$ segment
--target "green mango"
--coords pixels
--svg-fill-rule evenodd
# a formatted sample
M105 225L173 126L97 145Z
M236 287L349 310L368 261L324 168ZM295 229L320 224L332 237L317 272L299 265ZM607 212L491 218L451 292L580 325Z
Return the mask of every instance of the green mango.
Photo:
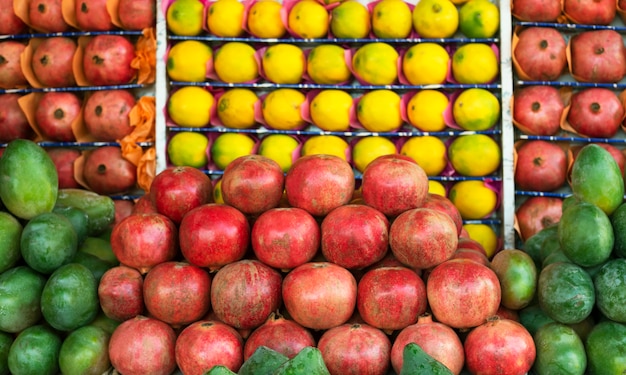
M9 351L8 364L11 373L15 375L26 374L49 375L55 375L59 373L58 361L62 340L55 331L46 325L36 325L25 329L16 337Z
M610 219L612 226L614 234L614 243L613 252L617 257L626 258L626 203L623 203L611 214Z
M80 244L84 241L87 236L88 232L88 218L87 213L83 210L79 208L73 207L63 207L55 206L53 212L61 215L66 217L71 223L74 228L77 235L78 240L78 244Z
M283 364L273 372L273 375L299 375L303 374L312 375L330 375L330 374L323 360L320 350L315 347L305 347L295 356Z
M536 348L536 357L533 367L534 373L541 375L557 374L562 375L584 375L587 363L587 359L583 342L574 329L561 323L554 322L546 324L538 329L534 336L533 336Z
M60 214L52 212L39 214L26 224L22 233L20 243L22 256L28 265L35 270L44 274L51 274L59 267L70 262L75 255L78 247L78 237L71 222L64 216Z
M107 230L113 224L115 217L115 206L112 198L105 195L101 195L91 191L80 189L67 188L65 189L59 189L55 207L73 207L81 209L88 215L88 236L97 236Z
M280 353L265 346L259 346L254 352L242 365L238 373L240 375L270 375L283 364L289 360L288 357Z
M8 366L8 359L10 348L14 340L13 336L10 333L0 332L0 375L11 375Z
M27 266L18 266L6 271L0 275L0 320L0 330L5 332L16 333L21 331L28 327L36 324L41 319L40 302L42 292L46 282L46 277Z
M23 227L19 220L9 213L0 211L0 273L1 273L13 267L21 258L20 244L20 240Z
M453 375L453 373L444 365L425 352L420 346L415 343L408 343L403 350L403 365L399 375Z
M588 364L587 371L590 375L619 374L626 374L626 325L618 322L608 320L597 323L590 332L585 342Z
M59 356L59 367L63 375L102 375L111 365L108 353L108 346L111 334L98 327L91 325L86 325L70 332L64 340L61 346Z
M111 246L110 241L97 237L87 237L81 245L79 246L78 251L90 254L104 261L115 265L119 265L119 261L115 255L113 251Z
M228 368L225 366L221 365L217 365L212 368L207 373L206 371L205 375L235 375L236 373L232 371Z
M602 266L593 279L596 293L596 304L603 315L614 321L622 323L626 323L626 290L626 259L618 258L609 261Z

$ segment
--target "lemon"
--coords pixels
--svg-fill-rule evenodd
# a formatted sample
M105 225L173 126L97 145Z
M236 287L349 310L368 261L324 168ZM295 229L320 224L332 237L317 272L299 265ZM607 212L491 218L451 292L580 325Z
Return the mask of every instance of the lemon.
M211 112L214 103L214 97L209 91L201 87L195 86L185 86L173 92L170 97L167 109L170 117L179 127L203 127L209 125Z
M495 51L489 45L482 43L469 43L459 47L453 54L452 59L452 73L456 81L462 84L485 84L495 80L499 72L499 63Z
M453 116L457 125L466 130L475 131L480 131L492 128L498 121L500 114L500 103L497 97L491 92L485 89L479 88L471 88L463 91L455 100L453 106Z
M346 140L338 136L332 135L316 135L309 138L304 142L301 151L301 156L320 154L334 155L347 162L347 154L349 149L349 145Z
M305 101L305 95L300 91L289 88L280 88L271 92L263 99L262 106L262 112L264 120L269 127L279 130L292 130L301 128L306 124L301 114L301 106Z
M213 54L211 48L202 42L195 40L185 40L177 43L172 46L169 51L167 60L166 69L169 77L174 81L195 82L201 82L205 81L207 73L207 65L213 60Z
M389 85L394 83L398 76L398 67L397 67L399 55L395 48L388 44L383 42L366 43L357 49L352 58L352 67L356 75L361 79L371 85Z
M224 170L228 164L239 157L252 154L255 146L255 141L247 135L242 133L222 133L216 137L211 146L210 155L213 162L218 169Z
M220 177L215 183L212 190L213 200L214 203L223 204L225 203L223 199L222 191L221 187L222 183L222 179Z
M308 53L306 66L307 73L313 82L320 84L341 84L347 81L351 78L351 73L345 58L345 49L339 46L332 44L321 44L312 48Z
M368 38L371 28L371 24L370 13L366 6L356 0L346 0L331 10L330 30L335 38L356 39Z
M176 0L171 3L166 12L166 21L168 30L177 35L184 36L196 36L202 33L204 4L197 0Z
M310 102L309 111L312 122L321 129L327 131L345 131L349 129L350 123L350 114L353 103L353 97L345 91L333 89L321 90Z
M303 51L296 45L284 43L279 43L268 46L262 56L261 63L266 78L273 83L282 84L296 84L300 82L306 68L306 59Z
M458 210L464 220L476 220L484 218L490 215L495 209L497 202L497 196L494 190L485 185L485 181L475 180L465 180L455 183L451 188L448 197Z
M446 197L446 190L444 186L441 182L434 180L429 180L429 185L428 190L429 194L436 194L441 196Z
M490 38L494 36L499 29L500 19L499 9L497 5L488 0L469 0L460 7L459 12L459 29L467 38Z
M396 145L389 138L377 136L367 136L359 139L352 147L352 160L356 169L360 172L363 172L369 163L379 157L384 155L395 154L397 153Z
M410 123L416 128L422 131L431 132L442 131L447 127L444 118L444 114L449 104L449 99L445 94L437 90L431 89L426 89L419 91L412 96L407 105L407 116Z
M196 168L201 168L205 167L208 161L207 154L207 148L209 143L208 139L204 134L196 132L180 132L174 134L168 143L167 150L169 161L176 166L188 166Z
M449 0L420 0L414 8L412 14L413 26L419 36L423 38L448 38L453 36L457 32L459 21L459 13L454 3Z
M300 37L306 39L321 38L327 36L329 25L329 15L327 10L320 2L313 0L300 0L290 9L288 16L288 25L292 32L293 32Z
M372 30L375 36L382 39L386 39L407 38L413 29L412 20L412 14L411 10L406 2L402 0L381 0L373 7L371 16Z
M300 144L293 136L285 134L271 134L266 136L261 141L257 153L273 160L278 163L284 173L290 169L293 162L297 155L294 154Z
M272 0L262 0L254 3L248 10L247 25L249 32L254 36L260 38L280 38L285 35L286 29L281 18L282 3Z
M243 26L245 7L242 2L235 0L218 0L210 4L207 14L207 27L210 33L219 37L238 37L242 35L244 31Z
M248 44L241 42L227 42L216 51L214 58L214 68L215 72L221 81L228 83L242 83L252 81L258 77L258 67L255 55L255 49Z
M217 115L223 125L229 128L240 129L244 129L249 128L255 125L255 104L258 100L257 95L252 90L245 88L233 88L223 93L219 98L217 104Z
M374 132L386 132L393 131L399 128L403 123L401 115L400 106L401 97L396 92L385 89L381 89L368 92L362 96L357 105L356 111L358 120L365 129Z
M420 85L441 84L445 82L448 74L450 56L444 47L436 43L420 43L412 46L405 53L402 60L402 71L407 80L413 85Z
M492 138L483 134L472 134L468 135L463 135L458 137L452 141L448 148L448 157L455 171L463 175L476 177L488 175L496 171L500 164L501 154L500 145Z
M447 151L444 142L439 138L432 136L416 136L408 139L402 146L400 150L400 154L408 156L415 160L420 167L425 171L428 176L437 176L443 171L447 164Z
M485 250L488 259L491 259L497 250L498 248L498 237L495 231L491 226L484 224L466 224L462 226L467 232L470 238L478 242Z

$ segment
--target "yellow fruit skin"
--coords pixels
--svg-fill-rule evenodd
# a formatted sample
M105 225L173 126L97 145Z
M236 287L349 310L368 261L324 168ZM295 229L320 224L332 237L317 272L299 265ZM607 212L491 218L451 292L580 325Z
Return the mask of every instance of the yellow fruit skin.
M441 45L434 43L420 43L412 46L407 50L402 59L402 70L405 77L411 85L419 85L442 84L446 81L450 57L447 51Z
M495 172L500 164L501 152L499 145L490 137L484 134L471 134L457 137L448 147L448 156L451 163L455 170L462 175L476 177L485 176ZM482 161L478 164L476 160Z
M197 168L201 168L205 167L208 161L206 153L206 149L209 143L208 139L204 134L192 132L181 132L173 135L168 144L167 150L169 159L172 164L176 166L181 166L185 165Z
M355 52L352 58L352 66L355 73L362 81L372 85L391 85L397 80L398 76L398 67L397 67L399 55L395 48L386 43L378 42L364 44Z
M197 36L202 32L203 10L203 3L197 0L175 0L168 8L166 12L166 19L169 30L176 35L185 36Z
M420 37L425 38L449 38L455 35L458 28L459 16L456 6L449 0L420 0L413 9L413 24L414 28Z
M343 138L333 135L320 135L318 136L312 136L304 142L301 151L301 156L317 154L324 154L333 155L338 157L345 161L348 161L349 149L349 145Z
M494 51L489 45L481 43L469 43L458 48L454 53L452 57L452 73L456 81L462 84L486 84L496 79L499 72L499 64L498 59Z
M319 84L342 84L351 78L351 73L345 58L345 50L340 46L332 44L321 44L312 48L308 54L306 64L306 69L310 79Z
M170 117L178 126L185 127L204 127L208 125L211 119L211 112L214 102L213 96L209 91L197 86L184 86L171 94L168 104L168 113Z
M254 36L260 38L280 38L286 34L286 27L283 25L280 14L282 6L280 2L272 0L262 0L255 3L249 8L247 22L249 32Z
M177 43L172 46L169 51L166 68L169 77L174 81L195 82L202 82L206 79L207 71L207 65L212 61L213 57L212 49L207 45L199 41L193 40L186 40Z
M462 5L459 11L459 29L467 38L490 38L495 35L499 28L500 19L499 8L488 0L469 0Z
M229 163L238 157L252 154L255 146L255 140L245 134L235 133L222 133L213 142L210 150L211 160L219 170L224 170Z
M366 6L355 0L346 0L331 10L330 30L335 38L357 39L368 38L371 28L371 21L369 12Z
M253 91L245 88L235 88L227 91L219 97L217 104L217 115L224 126L236 129L245 129L254 126L256 122L254 117L255 107L258 97Z
M300 108L306 99L303 93L297 90L289 88L282 88L270 92L264 99L262 103L262 112L264 120L269 127L278 130L293 130L301 128L306 124L301 115Z
M238 37L242 35L244 31L242 24L243 23L245 6L239 0L218 0L211 4L208 10L207 17L207 27L212 34L221 37Z
M301 82L306 66L306 60L304 52L298 46L284 43L269 45L262 56L262 66L266 79L274 83L281 84L296 84Z
M314 0L300 0L290 9L288 16L288 24L291 31L301 38L310 39L323 38L327 36L329 26L328 11L318 2Z
M220 47L215 53L214 62L214 68L215 72L221 81L228 83L244 83L257 79L259 73L255 55L256 51L249 44L241 42L228 42Z
M384 89L370 91L363 95L358 102L356 110L358 120L363 127L368 130L374 132L384 132L395 131L402 125L402 121L400 109L400 98L398 94L393 91Z
M309 113L314 124L323 130L330 131L345 131L349 129L350 123L350 114L353 103L353 98L345 91L330 89L332 90L324 90L318 93L310 102Z
M374 6L372 13L372 31L378 38L385 39L398 39L407 38L410 34L413 28L412 21L412 13L407 3L402 0L382 0Z
M464 180L456 183L451 189L449 193L449 198L457 208L464 220L475 220L482 219L493 213L497 203L497 195L495 191L485 185L485 181L473 180Z
M449 104L447 96L441 92L436 90L420 90L410 99L407 105L407 116L410 123L416 128L422 131L427 131L431 132L444 130L447 126L445 122L443 114Z

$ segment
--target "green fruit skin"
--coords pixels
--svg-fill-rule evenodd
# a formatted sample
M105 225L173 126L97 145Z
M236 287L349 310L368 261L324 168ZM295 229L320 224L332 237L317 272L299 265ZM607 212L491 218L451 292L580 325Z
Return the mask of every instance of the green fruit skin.
M0 375L9 375L10 373L8 366L8 359L10 348L14 340L12 335L4 332L0 332Z
M617 322L609 321L604 321L596 324L589 334L585 343L588 365L587 370L590 375L609 375L622 374L626 373L626 325Z
M8 144L0 160L0 197L6 208L16 217L28 220L42 213L52 211L56 201L58 192L58 176L56 168L52 160L45 150L34 142L26 139L16 139Z
M217 365L212 368L205 374L208 375L232 375L236 374L225 366L221 365Z
M531 257L526 253L517 249L505 249L495 254L491 262L491 267L497 275L500 282L501 290L501 303L504 307L515 310L518 310L528 305L533 299L535 294L537 282L537 269Z
M41 298L41 309L44 319L54 328L61 331L70 331L91 323L99 313L99 302L97 292L97 282L91 271L86 267L77 263L69 263L57 269L49 278L44 286Z
M558 224L558 235L561 248L565 255L573 262L584 267L590 267L598 265L606 261L611 255L614 243L614 234L610 219L598 206L587 202L582 202L573 205L564 211Z
M580 322L589 316L595 304L595 294L593 282L591 278L584 269L572 263L560 262L551 264L541 270L538 280L537 294L540 307L550 317L559 323L570 324Z
M20 244L20 240L23 227L19 220L9 213L0 211L0 274L14 266L21 259Z
M116 265L120 264L113 251L111 246L110 241L102 239L98 237L87 237L83 243L79 246L78 250L85 253L90 254L104 261Z
M543 243L546 238L556 234L558 229L557 225L553 225L548 227L545 227L526 240L523 245L523 249L534 261L536 266L540 268L542 261L540 254Z
M274 350L265 346L259 346L254 352L241 366L238 372L239 375L270 375L283 364L289 360L288 357Z
M561 247L558 236L558 227L555 227L555 230L550 232L545 238L541 245L539 252L539 257L540 261L539 264L542 268L544 260L552 254L556 252L561 251Z
M61 345L59 356L59 366L63 375L101 375L111 366L108 354L108 346L111 335L101 328L91 325L87 325L70 332Z
M106 316L101 309L96 317L89 325L98 327L102 329L110 335L114 332L117 327L121 324L121 322L110 318Z
M58 361L60 348L62 343L61 338L50 327L43 325L35 325L26 329L19 334L14 341L9 351L8 364L10 370L13 375L56 375L59 371Z
M546 257L542 263L542 267L540 268L544 268L548 265L552 263L563 262L570 262L571 264L571 261L560 248L559 249L553 252Z
M74 207L61 207L55 206L53 212L61 215L66 217L71 223L74 228L77 235L78 240L78 244L80 244L84 241L87 236L88 228L88 217L86 212L81 209Z
M308 375L328 375L330 374L323 360L321 353L318 348L312 347L305 347L295 356L279 367L274 373L276 375L297 375L305 373Z
M52 212L41 214L32 219L25 225L20 242L22 256L26 263L35 270L44 274L51 274L59 267L70 262L76 253L78 246L78 239L74 228L69 220L65 216Z
M623 201L624 193L624 180L616 161L610 153L599 145L593 144L588 144L581 149L576 157L571 170L571 180L570 185L572 190L573 196L587 202L594 204L604 211L607 215L611 215Z
M611 222L614 232L614 246L613 251L616 256L622 258L626 258L626 203L624 203L615 210L610 217Z
M97 236L102 233L113 224L115 217L115 207L113 199L109 196L101 195L88 190L67 188L65 189L59 189L56 201L56 207L73 207L81 209L86 212L88 219L88 236Z
M41 319L40 302L41 295L46 281L46 277L27 266L19 266L6 271L0 275L0 311L0 330L11 333L17 333L28 327L36 324Z
M408 343L403 350L403 366L399 375L429 374L432 375L452 375L452 372L444 365L425 352L420 346L415 343Z
M81 264L86 267L91 271L95 278L97 283L99 283L102 276L105 272L114 266L114 265L99 258L91 254L82 251L78 251L75 255L71 262Z
M519 316L520 322L528 331L532 336L537 332L539 328L546 324L556 322L544 312L538 304L532 304L522 309L518 312Z
M536 348L536 357L533 369L537 375L584 375L587 364L587 359L584 344L573 328L563 324L554 322L555 323L549 323L539 328L533 337Z
M614 321L626 324L626 259L619 258L611 260L604 264L595 276L594 281L596 296L596 304L601 312L608 318Z

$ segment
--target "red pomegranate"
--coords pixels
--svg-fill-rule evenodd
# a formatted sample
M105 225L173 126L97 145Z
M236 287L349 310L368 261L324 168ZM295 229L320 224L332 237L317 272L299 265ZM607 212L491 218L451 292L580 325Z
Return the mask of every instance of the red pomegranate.
M115 217L113 225L115 225L128 216L132 213L134 206L134 201L127 199L114 199L115 211Z
M143 293L143 278L140 272L136 269L121 265L107 270L102 276L98 288L98 294L102 310L105 315L111 319L118 321L123 321L134 318L142 313L144 308Z
M158 213L155 206L152 202L150 198L149 194L146 194L142 195L137 199L133 208L133 213Z
M34 139L35 133L31 127L25 114L19 104L20 94L0 94L0 142L7 143L13 140L21 138L24 139Z
M66 142L71 142L76 141L76 137L74 133L73 124L78 120L82 110L82 101L75 93L69 92L47 92L42 95L35 110L35 121L39 130L44 138L48 140Z
M123 29L128 30L142 30L153 26L156 18L156 3L152 0L119 0L118 7L118 16Z
M613 83L621 81L626 73L626 49L621 34L614 30L606 29L604 30L588 30L571 36L569 43L571 52L570 67L571 72L577 81L599 83Z
M513 122L519 129L528 134L535 135L555 135L560 129L561 117L565 108L565 105L558 88L551 86L538 86L527 86L520 88L514 92L513 99Z
M83 64L83 70L86 78L91 84L96 86L121 85L129 83L136 76L136 69L130 65L135 56L134 46L127 37L120 35L111 35L103 34L94 36L87 44L84 49Z
M562 11L561 0L513 0L511 4L511 11L514 17L522 21L547 22L556 22Z
M315 339L310 331L294 321L289 319L285 319L282 315L276 312L272 312L266 321L260 326L250 333L245 342L244 349L244 361L248 359L260 346L265 346L282 354L291 359L300 352L306 346L316 347Z
M136 187L137 179L137 167L123 156L121 148L117 146L103 146L95 149L84 152L83 177L85 182L93 192L104 195L109 195L122 194L130 191Z
M13 0L0 0L0 34L5 35L19 34L27 30L27 26L21 18L17 16L14 10L13 5Z
M591 25L610 25L616 17L616 1L610 0L563 0L562 5L564 15L573 23Z
M53 162L57 171L59 188L61 189L68 188L80 188L80 184L76 181L74 173L74 163L81 155L81 151L77 149L65 148L50 148L46 150Z
M486 266L490 266L490 262L486 255L480 251L474 249L462 248L457 248L450 259L456 259L460 258L467 259L478 262L478 263Z
M567 155L563 148L558 144L543 140L529 140L520 145L517 149L515 166L514 181L518 189L545 192L550 192L562 187L566 183L567 175Z
M20 63L20 57L26 48L26 45L22 42L14 40L7 40L0 43L0 88L5 89L13 89L28 86L28 82L23 73Z
M468 237L460 237L458 241L457 248L457 249L464 248L473 249L478 251L487 256L487 255L486 251L481 243L475 240Z
M514 66L519 75L531 80L538 81L554 81L560 78L567 65L567 57L566 53L567 45L566 41L559 30L553 28L535 27L529 27L518 33L518 41L514 48L513 53L515 60Z
M28 12L28 17L30 26L35 29L44 32L48 32L52 33L57 32L65 32L71 27L66 23L62 13L62 0L34 0L29 1Z
M31 63L33 72L38 81L45 87L70 87L76 84L73 67L73 63L74 55L77 49L77 43L73 38L60 36L45 38L42 42L37 45L33 52Z
M448 214L455 224L456 225L458 234L460 234L463 227L463 220L459 211L457 207L446 197L437 194L433 194L429 193L421 207L422 208L429 208L437 210L442 212Z
M87 31L104 31L113 30L115 26L112 21L111 16L108 11L107 6L107 0L79 0L75 2L75 7L74 11L79 30Z
M612 155L619 167L623 176L626 168L626 156L621 149L611 144L607 143L596 143L601 147L607 150ZM624 125L624 123L621 124Z
M621 101L613 91L607 88L594 87L581 90L574 93L571 98L567 118L568 122L576 132L589 137L606 138L612 138L617 132L625 117L626 112Z
M120 89L118 90L104 90L96 91L89 96L86 100L83 112L84 122L85 127L90 134L99 141L108 142L119 141L132 132L134 128L130 123L129 115L136 103L136 99L130 91Z
M557 224L560 220L562 213L562 209L563 199L555 197L533 196L526 199L518 206L515 212L515 218L521 239L525 241L544 228Z

